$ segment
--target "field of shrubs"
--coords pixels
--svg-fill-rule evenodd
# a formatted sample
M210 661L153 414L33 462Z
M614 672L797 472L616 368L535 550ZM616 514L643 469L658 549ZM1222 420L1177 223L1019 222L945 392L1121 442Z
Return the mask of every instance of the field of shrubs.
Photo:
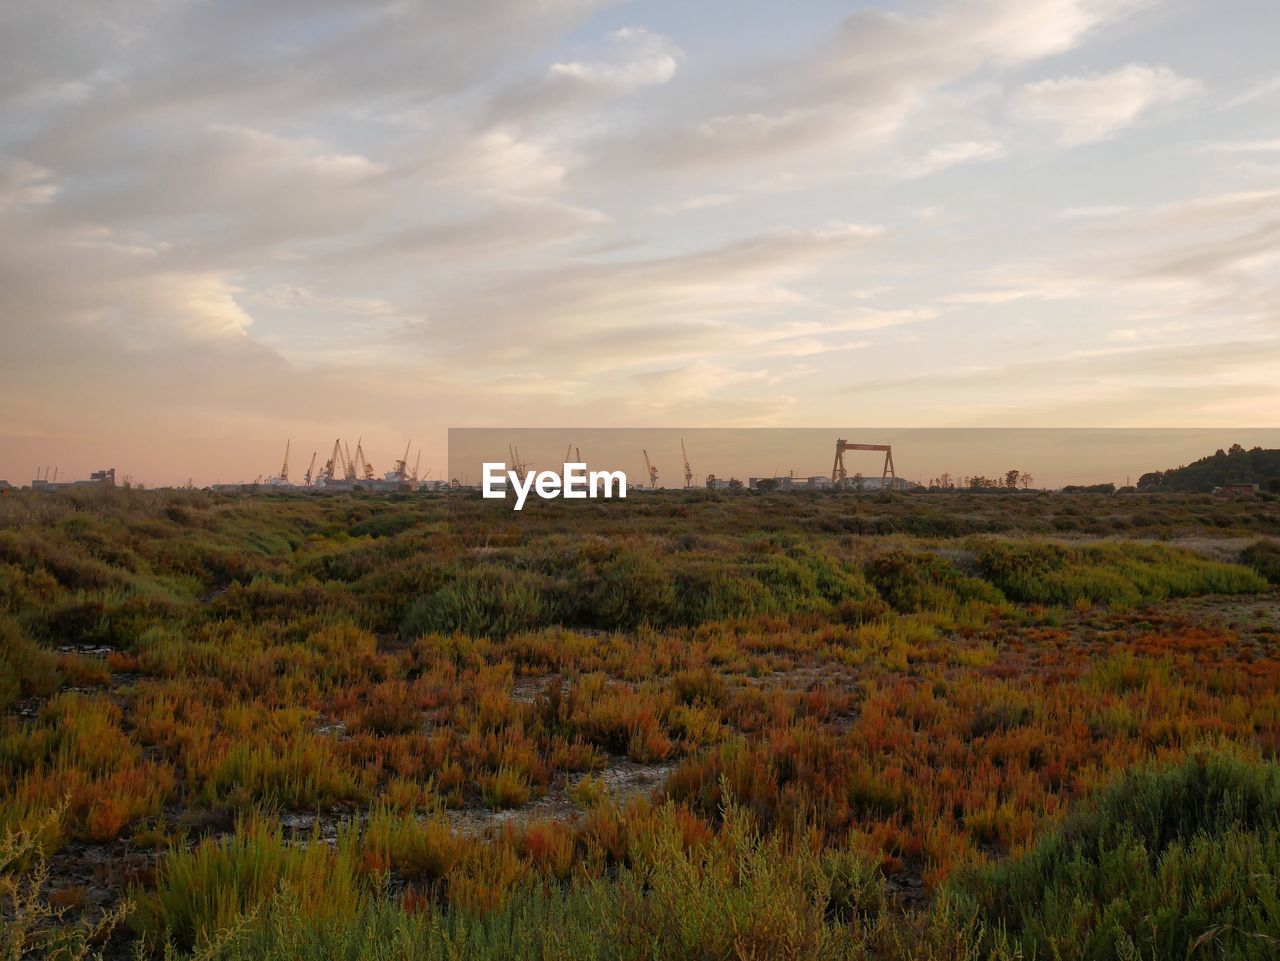
M608 503L533 502L519 514L468 495L227 495L119 490L0 498L0 954L5 958L364 959L1060 959L1275 958L1280 936L1280 498L1195 495L896 494L656 492Z

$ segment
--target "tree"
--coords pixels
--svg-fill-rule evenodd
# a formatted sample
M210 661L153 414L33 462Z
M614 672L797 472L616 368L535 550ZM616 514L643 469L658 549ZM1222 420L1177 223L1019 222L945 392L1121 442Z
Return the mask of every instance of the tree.
M1020 474L1020 471L1016 469L1011 469L1006 472L1004 484L1005 488L1014 489L1017 487Z
M1034 478L1028 473L1023 472L1019 478L1019 483L1025 491L1030 488L1034 480Z
M861 492L865 490L865 478L861 472L855 472L851 479L853 488L856 492Z
M1235 483L1257 483L1263 486L1271 478L1280 475L1280 449L1240 449L1240 445L1234 445L1230 454L1222 451L1174 469L1144 473L1138 480L1138 489L1144 491L1162 490L1167 491L1208 491L1215 487Z
M950 489L955 486L952 476L947 472L943 472L938 479L938 485L943 489Z
M755 486L755 490L768 492L777 490L779 486L779 481L775 478L761 478L756 481Z

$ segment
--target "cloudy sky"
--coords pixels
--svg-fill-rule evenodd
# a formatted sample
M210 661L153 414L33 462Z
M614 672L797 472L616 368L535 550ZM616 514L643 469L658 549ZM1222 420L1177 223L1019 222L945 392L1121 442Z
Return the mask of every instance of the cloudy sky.
M380 472L411 438L442 469L447 426L526 425L1275 426L1280 397L1280 15L1275 0L696 0L4 0L0 23L0 478L25 483L45 463L78 477L109 463L147 483L230 481L273 472L290 437L298 476L313 451L360 435Z

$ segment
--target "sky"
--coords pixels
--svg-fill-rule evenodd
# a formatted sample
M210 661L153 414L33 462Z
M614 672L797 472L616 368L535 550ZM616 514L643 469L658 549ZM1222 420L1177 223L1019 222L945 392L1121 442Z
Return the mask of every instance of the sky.
M341 436L386 471L412 438L426 469L445 470L447 427L1107 426L1277 427L1280 384L1280 9L1272 0L931 0L860 2L743 0L9 0L0 5L0 478L26 484L42 464L76 478L106 465L149 485L243 480L277 472L288 439L295 478Z

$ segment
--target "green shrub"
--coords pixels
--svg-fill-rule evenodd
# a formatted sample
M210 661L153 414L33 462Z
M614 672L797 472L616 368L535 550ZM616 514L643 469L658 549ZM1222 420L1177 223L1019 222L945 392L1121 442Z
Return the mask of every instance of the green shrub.
M676 574L677 594L680 599L679 623L692 626L737 617L749 617L763 613L778 613L778 609L772 596L759 581L737 572L740 568L707 560L681 564Z
M830 961L884 956L874 946L889 941L879 922L886 905L885 884L873 867L847 852L823 856L803 845L759 836L742 810L727 809L721 835L691 847L683 839L683 821L675 807L655 811L650 842L634 864L609 877L579 876L561 888L526 879L494 909L481 913L457 909L416 913L394 903L352 897L355 914L311 913L298 897L260 898L262 884L247 884L245 867L230 871L232 844L202 845L206 860L196 872L183 868L183 890L216 884L230 885L226 899L237 908L222 913L231 920L251 904L265 909L241 934L227 936L210 956L228 961L318 961L341 957L350 961L543 961L685 961L689 959L784 959ZM286 892L295 890L298 871L273 866L282 853L272 846L259 872L264 879L283 879ZM218 912L199 897L191 914L204 920ZM173 897L174 871L169 868L161 884L166 896ZM185 924L183 943L191 943L192 924ZM183 900L177 901L180 918L189 910ZM183 854L184 866L196 860Z
M22 697L49 696L59 687L58 658L54 653L38 645L27 636L12 618L0 616L0 712Z
M1229 755L1194 756L1174 765L1143 768L1123 777L1024 856L1007 863L961 872L944 892L945 909L976 923L983 931L987 950L1021 951L1023 957L1083 961L1201 957L1244 959L1274 958L1280 939L1280 764L1251 762Z
M1164 546L1131 543L1091 545L1076 548L1046 543L985 541L978 548L978 561L983 575L1011 599L1031 603L1070 605L1082 602L1130 605L1167 598L1219 593L1231 594L1266 591L1266 581L1250 568L1203 559L1189 552Z
M1241 556L1241 560L1267 579L1272 584L1280 584L1280 543L1269 540L1260 540L1246 547Z
M355 524L350 528L349 532L352 537L364 537L379 538L390 537L401 533L414 526L418 522L418 518L413 514L408 513L379 514L366 520Z
M963 575L948 560L933 554L892 551L874 557L866 566L867 578L882 598L901 614L937 610L955 610L966 601L977 600L995 604L1005 601L998 589L980 579Z
M452 583L416 601L402 619L401 634L408 639L431 633L449 634L459 631L474 636L502 637L521 631L546 626L546 608L534 577L502 568L491 567L466 572Z
M637 627L643 624L666 626L673 622L677 605L675 587L669 571L655 557L630 550L622 550L598 567L596 579L587 602L584 620L594 627L606 630Z
M361 895L352 836L344 835L333 849L316 837L306 844L286 842L279 828L257 819L240 823L235 833L220 839L207 838L191 849L175 849L163 860L154 894L137 893L138 911L132 922L152 943L169 939L186 948L207 941L282 897L303 916L319 920L351 920L362 910L367 900Z

